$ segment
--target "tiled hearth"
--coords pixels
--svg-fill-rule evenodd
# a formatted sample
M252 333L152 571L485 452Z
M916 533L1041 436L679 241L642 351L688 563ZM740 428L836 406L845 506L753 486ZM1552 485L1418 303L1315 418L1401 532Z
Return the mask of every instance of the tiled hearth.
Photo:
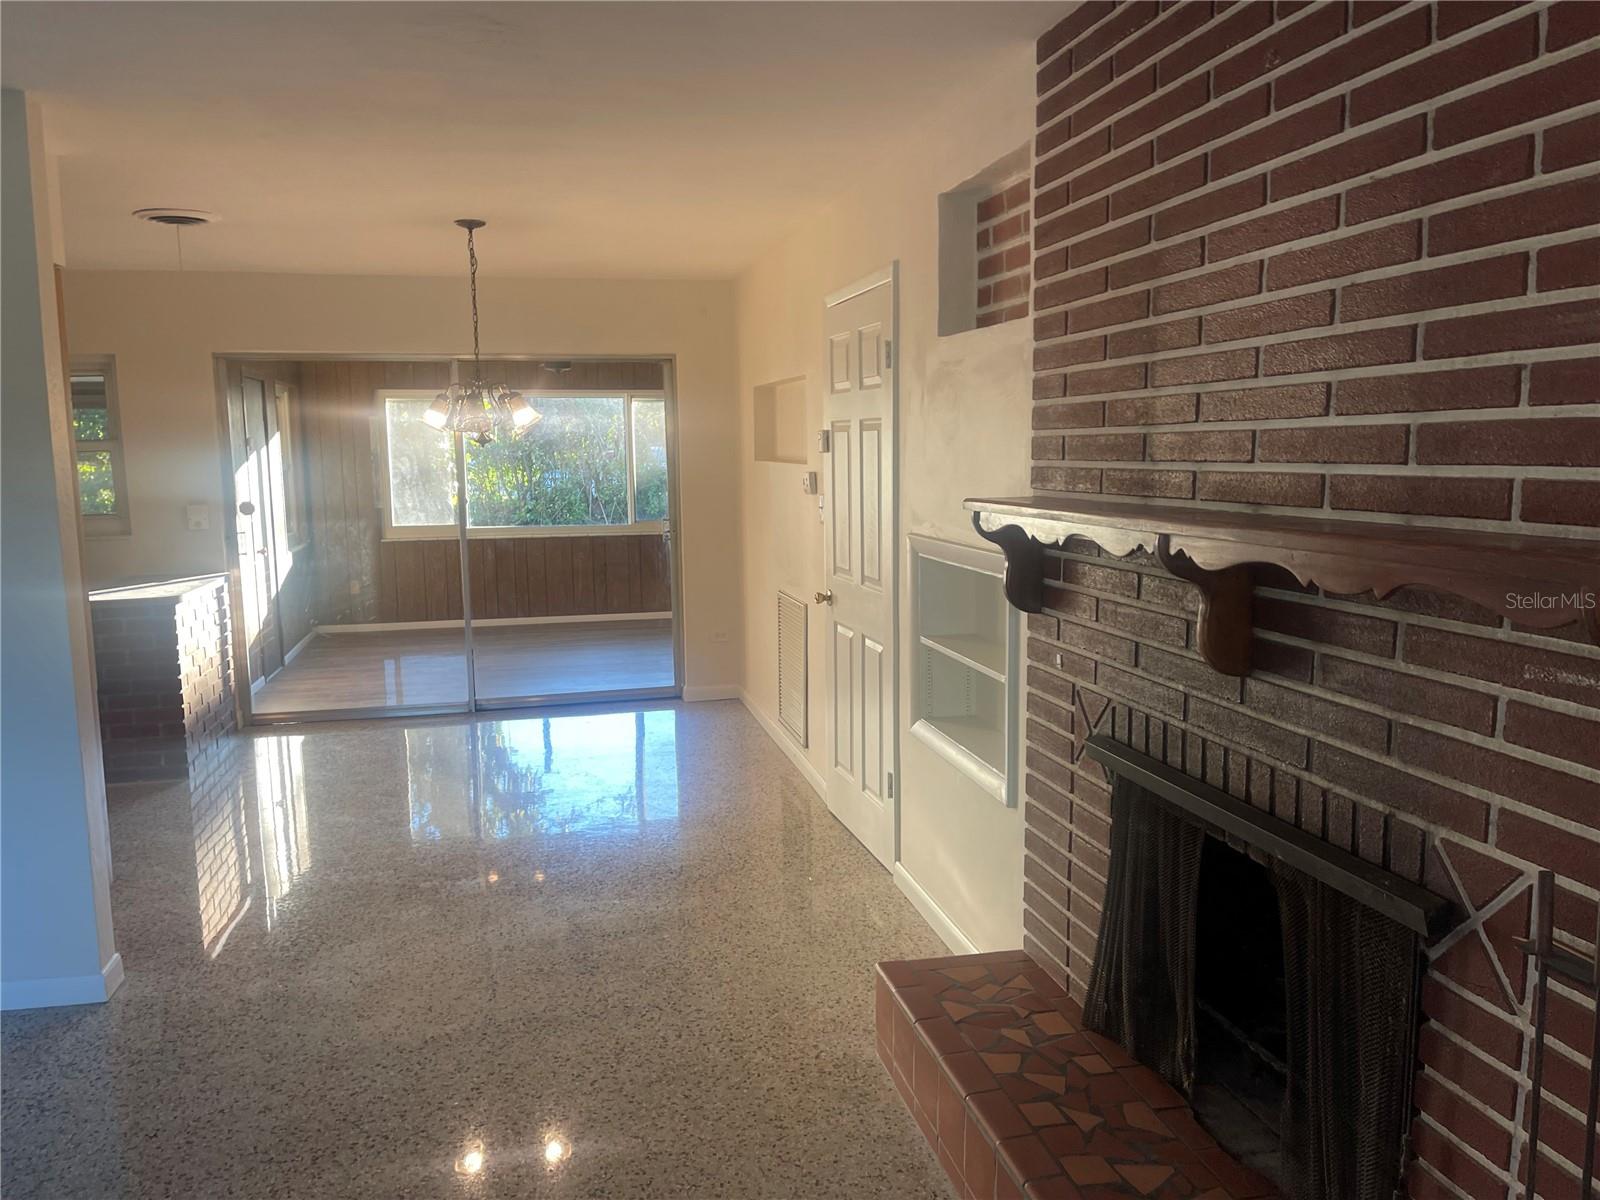
M1079 1005L1022 950L878 964L876 982L876 1034L878 1054L963 1200L1108 1200L1142 1196L1165 1200L1250 1200L1276 1195L1268 1181L1241 1166L1198 1125L1186 1102L1153 1071L1133 1061L1117 1043L1083 1029Z

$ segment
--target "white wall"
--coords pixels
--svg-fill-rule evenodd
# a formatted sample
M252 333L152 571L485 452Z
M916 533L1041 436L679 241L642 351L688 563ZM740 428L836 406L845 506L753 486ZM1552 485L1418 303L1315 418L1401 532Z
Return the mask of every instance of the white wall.
M1033 127L1032 48L1019 45L1016 59L996 76L952 85L948 110L930 116L928 128L906 131L902 158L870 164L872 186L791 233L758 260L738 281L740 453L744 515L745 688L748 701L761 715L776 721L775 593L780 587L808 597L823 585L823 547L815 498L800 493L803 467L754 461L752 395L758 385L799 375L807 377L808 429L822 427L823 299L828 293L896 258L900 263L899 419L901 620L900 643L901 865L967 939L984 950L1021 945L1022 824L1020 807L1006 809L909 733L910 628L906 533L920 533L981 546L960 504L965 496L1027 492L1026 454L1031 410L1031 321L938 337L938 197L1030 140ZM818 778L823 770L824 666L821 619L813 608L810 673L811 738L805 761ZM809 469L823 465L811 443Z
M18 90L3 91L3 214L1 221L3 379L0 383L0 579L0 942L0 1008L102 1002L122 979L113 943L109 897L110 870L104 792L76 512L76 486L62 368L52 258L55 244L39 116Z
M94 585L136 576L198 574L224 567L221 465L213 355L235 353L385 356L462 354L471 351L467 291L463 278L365 277L214 273L68 271L65 290L70 344L73 354L115 356L132 531L129 536L90 539L86 562ZM681 281L536 281L482 277L480 283L484 354L676 355L679 428L679 469L686 681L691 693L735 689L738 681L740 637L736 429L732 286L728 283ZM212 522L205 532L186 530L185 504L208 503ZM483 255L492 263L493 229L479 239Z

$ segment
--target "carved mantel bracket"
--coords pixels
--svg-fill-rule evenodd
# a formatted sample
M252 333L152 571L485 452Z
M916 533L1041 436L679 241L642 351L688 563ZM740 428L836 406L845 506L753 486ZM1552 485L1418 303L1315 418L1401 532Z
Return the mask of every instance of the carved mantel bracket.
M1227 510L1127 500L1037 496L965 501L979 535L1000 547L1006 559L1005 591L1010 604L1026 612L1042 611L1045 550L1079 536L1116 558L1142 551L1153 555L1169 571L1199 588L1196 646L1212 668L1229 675L1245 675L1250 670L1252 565L1269 564L1288 570L1300 583L1343 595L1370 592L1381 599L1402 586L1419 586L1462 597L1527 628L1555 628L1581 621L1591 641L1600 644L1600 541Z

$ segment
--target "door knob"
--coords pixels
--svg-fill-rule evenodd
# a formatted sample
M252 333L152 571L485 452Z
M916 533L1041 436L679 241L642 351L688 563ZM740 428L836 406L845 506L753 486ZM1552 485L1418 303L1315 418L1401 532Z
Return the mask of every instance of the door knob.
M814 592L815 603L832 605L834 601L834 596L831 590Z
M238 506L238 511L245 516L250 516L254 514L256 510L255 505L250 500L244 500Z

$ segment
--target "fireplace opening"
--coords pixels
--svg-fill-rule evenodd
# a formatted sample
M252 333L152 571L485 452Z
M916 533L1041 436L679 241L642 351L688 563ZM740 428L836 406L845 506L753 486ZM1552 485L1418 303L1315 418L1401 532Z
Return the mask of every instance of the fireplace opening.
M1285 964L1277 888L1268 869L1217 838L1207 837L1202 848L1196 909L1195 976L1195 1082L1191 1099L1197 1118L1234 1157L1285 1189L1290 1184L1283 1167L1281 1136L1282 1109L1288 1084Z
M1155 759L1097 736L1088 743L1092 757L1113 769L1112 819L1105 899L1083 1009L1086 1026L1118 1042L1186 1097L1221 1144L1296 1200L1392 1200L1406 1159L1417 1029L1422 934L1437 932L1450 911L1446 900Z

